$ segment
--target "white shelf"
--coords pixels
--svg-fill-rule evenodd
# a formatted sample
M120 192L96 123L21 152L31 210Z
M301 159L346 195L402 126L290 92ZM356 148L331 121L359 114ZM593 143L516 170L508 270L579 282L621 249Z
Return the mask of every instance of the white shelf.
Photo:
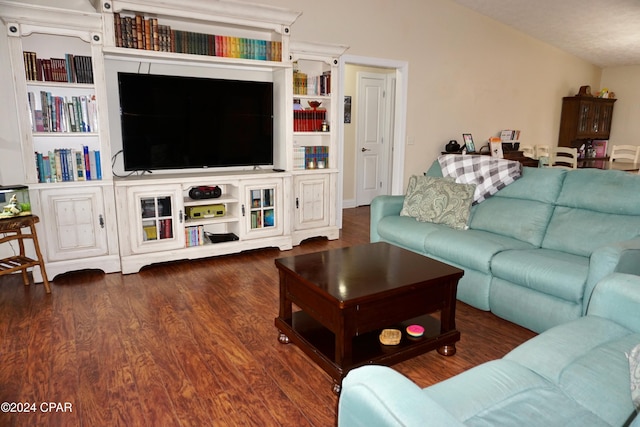
M209 67L240 68L247 70L255 70L260 71L291 68L291 62L279 62L214 56L155 51L148 50L105 46L103 50L106 59L121 60L143 62L147 63L187 65Z

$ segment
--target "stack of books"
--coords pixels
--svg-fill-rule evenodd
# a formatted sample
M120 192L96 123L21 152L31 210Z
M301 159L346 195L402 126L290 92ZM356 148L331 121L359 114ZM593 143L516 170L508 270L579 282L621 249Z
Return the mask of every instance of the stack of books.
M38 176L38 182L43 183L65 182L74 181L97 180L102 180L100 150L89 150L88 146L83 146L82 150L71 149L65 148L55 149L46 153L35 152L35 159Z
M294 119L293 128L294 132L315 132L322 131L322 124L326 119L326 110L312 109L308 109L306 110L294 110Z
M33 132L74 132L89 133L98 131L97 118L97 109L95 95L63 97L54 95L50 92L46 91L41 91L38 100L33 92L28 92L28 105L30 114L31 126Z
M151 18L145 19L142 15L126 16L114 13L114 21L116 41L116 47L150 50L166 52L182 53L213 56L270 61L282 61L282 43L277 41L260 40L230 36L207 34L173 29L169 26L159 24L157 18Z
M67 53L64 58L50 58L46 59L38 58L36 52L28 51L23 51L23 55L26 78L31 81L46 81L72 83L80 83L93 84L93 79L92 58L88 56L75 55Z
M299 146L294 148L293 170L313 169L318 169L329 168L329 147L325 146Z
M320 75L308 75L295 69L293 75L294 84L293 93L297 95L331 95L331 72L329 71L324 72Z
M185 227L185 241L186 247L201 246L205 244L205 234L203 224L198 226L191 226Z

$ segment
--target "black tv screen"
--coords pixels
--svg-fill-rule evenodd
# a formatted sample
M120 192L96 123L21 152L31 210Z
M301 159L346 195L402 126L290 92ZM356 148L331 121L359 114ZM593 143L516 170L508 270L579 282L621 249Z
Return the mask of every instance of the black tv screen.
M273 165L273 83L267 82L231 80L119 72L118 76L124 164L125 171L217 167Z

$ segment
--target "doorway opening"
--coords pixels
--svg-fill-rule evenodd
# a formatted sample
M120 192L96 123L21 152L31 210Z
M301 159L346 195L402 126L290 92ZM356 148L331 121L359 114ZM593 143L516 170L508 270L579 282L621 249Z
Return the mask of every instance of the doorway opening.
M403 194L404 159L406 132L406 110L408 62L348 55L343 55L340 59L341 84L337 86L339 99L350 99L347 114L350 120L345 117L345 104L340 102L339 114L346 119L339 128L339 140L342 145L338 151L339 158L338 199L342 207L338 210L338 226L342 223L341 208L355 207L369 204L372 198L379 194Z

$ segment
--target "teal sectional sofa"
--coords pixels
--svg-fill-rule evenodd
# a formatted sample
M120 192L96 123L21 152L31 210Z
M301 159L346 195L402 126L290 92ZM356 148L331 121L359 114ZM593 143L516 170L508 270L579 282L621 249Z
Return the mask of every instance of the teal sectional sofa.
M592 169L565 170L561 169L524 167L521 177L486 200L472 207L467 230L452 229L445 225L418 221L412 217L400 215L404 196L381 196L374 199L371 206L370 240L388 242L462 268L465 273L458 286L458 299L482 310L489 310L499 316L537 332L584 316L591 292L598 281L613 272L640 274L640 176L624 172ZM442 176L437 160L426 174L430 176Z
M379 366L364 366L349 372L343 382L338 411L338 427L402 426L406 427L445 426L525 426L529 427L578 426L640 426L640 418L633 403L640 405L640 368L636 368L633 380L630 372L638 356L627 359L627 354L633 354L632 349L640 344L640 276L615 273L601 280L595 288L586 315L578 319L550 329L517 347L503 358L480 365L442 382L423 389L391 368Z

